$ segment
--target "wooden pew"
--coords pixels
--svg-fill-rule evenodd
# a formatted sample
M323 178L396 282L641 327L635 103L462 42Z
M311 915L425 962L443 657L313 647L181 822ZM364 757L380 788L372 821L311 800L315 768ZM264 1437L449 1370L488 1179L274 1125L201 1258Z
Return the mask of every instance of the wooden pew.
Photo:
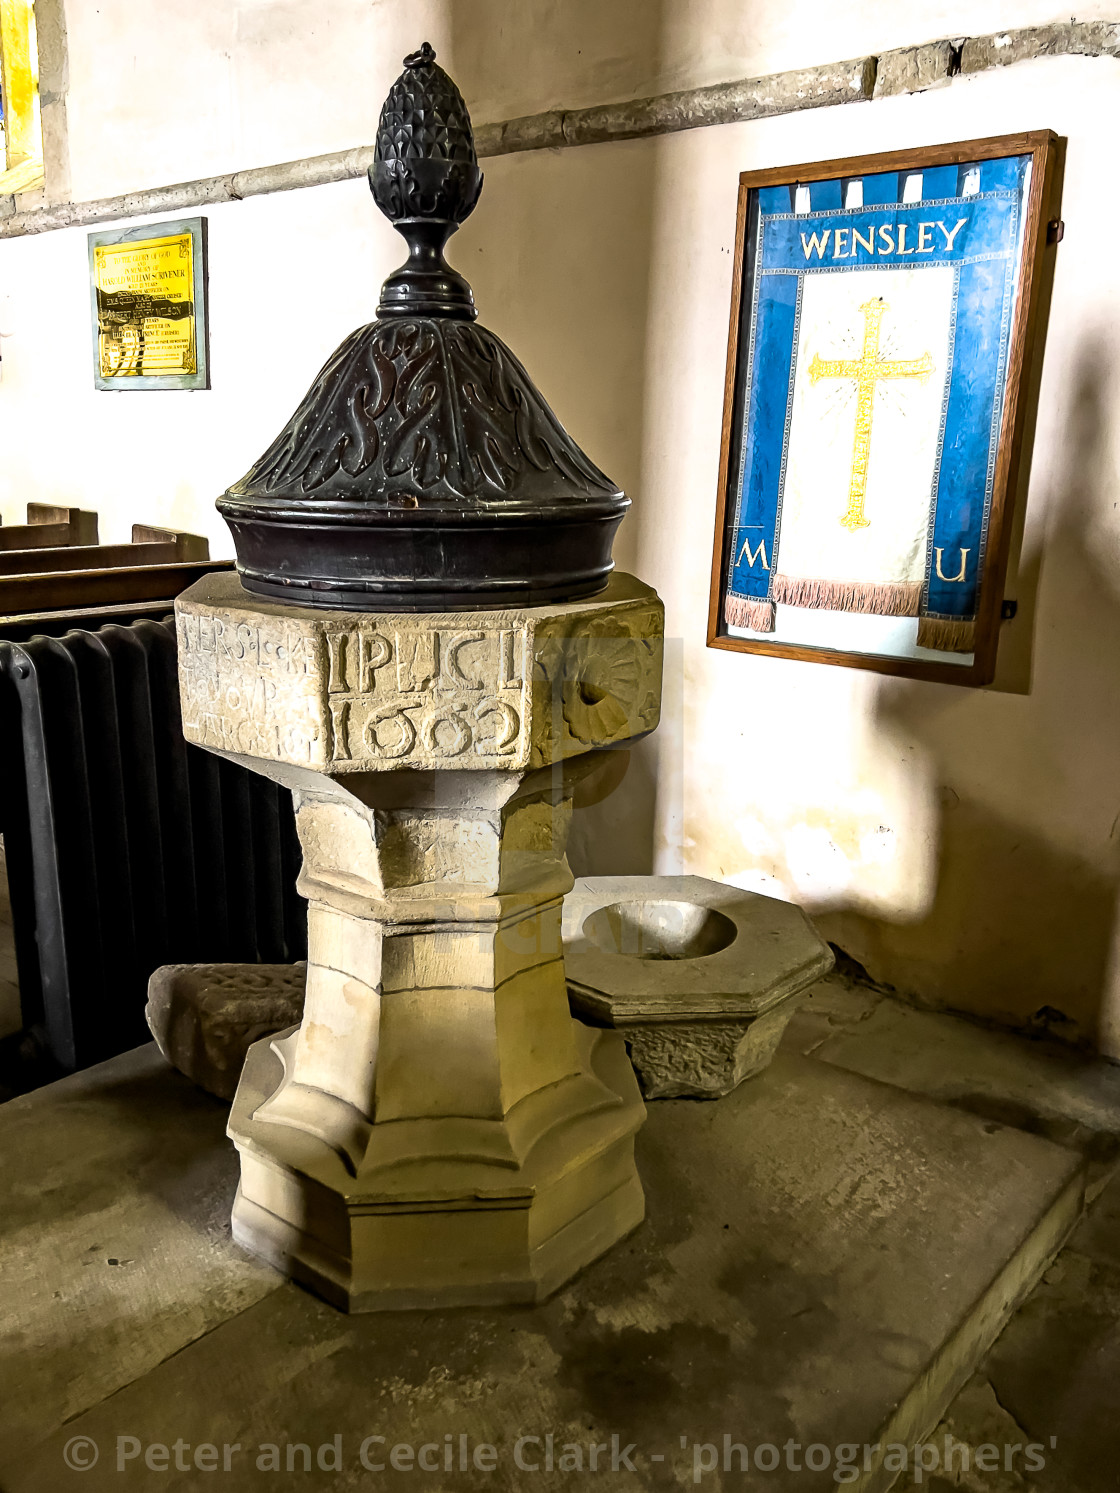
M181 562L209 560L209 547L207 538L197 535L134 523L132 527L132 540L133 544L152 543L174 543L176 550L176 559Z
M38 634L61 636L71 628L95 628L105 623L164 617L172 611L176 595L207 573L232 568L233 561L210 561L208 541L202 536L144 524L133 524L131 544L99 545L97 514L76 508L28 502L27 523L0 530L0 639L19 641Z
M101 625L92 619L122 620L126 612L129 620L142 616L156 616L172 610L175 596L206 574L233 568L234 561L206 561L155 563L120 569L100 569L44 574L0 575L0 638L27 637L38 631L57 636L56 625L65 622L65 627Z
M0 577L20 575L41 575L99 570L125 570L140 566L171 563L178 559L175 543L149 543L64 547L0 552Z
M98 544L98 516L96 512L83 510L76 507L27 502L27 525L63 523L68 525L73 536L69 542L76 544Z
M136 525L133 529L133 542L113 545L69 545L40 549L0 550L0 577L19 575L45 575L50 573L101 570L118 570L188 561L203 561L209 558L208 540L200 536Z
M0 552L67 546L92 546L98 544L98 514L74 508L67 508L28 503L28 524L0 527Z

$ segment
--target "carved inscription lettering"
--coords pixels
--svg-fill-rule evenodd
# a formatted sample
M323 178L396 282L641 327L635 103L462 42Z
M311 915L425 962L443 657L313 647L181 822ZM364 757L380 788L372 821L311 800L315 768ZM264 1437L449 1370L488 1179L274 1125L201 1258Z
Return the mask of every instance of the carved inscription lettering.
M321 734L311 693L317 671L315 640L279 623L271 629L242 620L181 611L177 619L181 691L185 735L198 744L237 754L310 763L317 761Z
M390 643L378 634L360 632L355 634L345 633L328 633L328 692L333 693L344 693L351 688L363 693L371 691L374 686L375 671L387 663L392 654ZM347 681L352 675L354 681L351 686Z
M397 687L402 692L427 691L435 682L439 671L440 633L433 631L398 630L395 635Z
M261 670L283 676L307 676L314 666L313 640L287 629L271 634L250 623L228 621L219 617L182 613L176 618L180 655L212 655L221 663L238 663L249 659Z
M209 614L182 609L178 621L184 728L190 740L218 750L317 767L335 763L357 771L402 766L509 767L524 747L530 671L526 668L527 631L480 625L474 616L459 625L435 627L421 618L355 618L352 626L272 616L249 617L237 610Z
M493 759L496 765L516 750L522 733L523 637L515 630L431 628L420 624L414 627L396 625L382 634L375 626L327 634L328 695L334 762L369 760L436 760Z

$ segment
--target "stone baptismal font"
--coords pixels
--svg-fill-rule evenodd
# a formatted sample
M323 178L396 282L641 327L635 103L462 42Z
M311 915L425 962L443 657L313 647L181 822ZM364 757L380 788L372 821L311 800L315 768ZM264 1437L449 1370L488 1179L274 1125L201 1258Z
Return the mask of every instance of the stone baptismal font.
M385 282L376 320L342 343L272 447L218 503L236 539L239 572L209 576L179 597L177 622L184 729L189 741L240 762L293 790L304 861L298 889L309 901L307 988L302 1024L250 1047L229 1121L242 1166L232 1225L239 1242L349 1310L538 1300L636 1226L645 1210L632 1147L645 1112L621 1033L584 1025L570 1016L561 941L561 901L573 883L564 854L574 784L613 749L653 730L660 710L663 609L652 589L612 570L611 544L629 501L568 437L509 348L477 324L471 288L443 259L444 242L475 206L482 183L465 102L427 45L408 59L383 108L370 180L376 202L408 241L408 261Z

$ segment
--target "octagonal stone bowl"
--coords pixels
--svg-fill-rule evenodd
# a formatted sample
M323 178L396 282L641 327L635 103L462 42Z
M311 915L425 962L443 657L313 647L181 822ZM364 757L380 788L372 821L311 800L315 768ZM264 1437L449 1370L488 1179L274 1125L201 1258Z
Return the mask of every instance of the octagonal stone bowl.
M619 1029L625 1037L645 1097L720 1097L769 1064L784 1028L808 988L832 968L834 956L801 909L794 905L703 878L630 876L580 879L564 902L563 939L569 998L573 1013L587 1023Z

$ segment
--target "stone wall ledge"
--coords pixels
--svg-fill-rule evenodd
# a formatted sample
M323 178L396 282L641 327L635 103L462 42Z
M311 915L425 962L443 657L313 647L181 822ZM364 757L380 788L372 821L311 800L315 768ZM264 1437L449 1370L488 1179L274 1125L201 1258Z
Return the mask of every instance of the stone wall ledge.
M553 110L476 127L478 156L491 157L520 151L562 148L651 136L923 91L948 84L959 75L971 75L1021 62L1059 56L1120 57L1120 21L1054 23L970 38L942 39L861 58L576 110ZM0 197L0 239L237 201L255 195L322 185L361 177L375 158L373 144L343 151L90 201L52 204L19 210L16 196Z

